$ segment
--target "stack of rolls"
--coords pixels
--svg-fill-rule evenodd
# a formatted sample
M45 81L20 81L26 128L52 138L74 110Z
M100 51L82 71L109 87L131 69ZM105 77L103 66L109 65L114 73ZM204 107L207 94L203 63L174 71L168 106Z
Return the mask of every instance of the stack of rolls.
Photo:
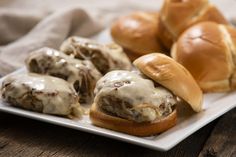
M154 52L159 52L167 54L188 69L204 92L223 92L235 89L236 85L236 79L235 68L236 64L235 49L235 30L224 17L222 13L213 5L207 0L165 0L159 13L136 12L121 18L111 26L111 34L115 42L119 44L127 50L128 56L134 59L141 55L142 55Z
M172 45L178 38L182 32L191 26L197 23L204 21L211 21L222 24L228 24L227 20L224 17L220 11L213 5L208 2L208 0L165 0L161 9L160 13L156 12L147 12L141 11L135 12L120 18L116 21L114 23L111 28L111 33L113 40L124 48L131 60L135 59L142 55L152 52L160 52L169 54L170 49Z
M191 26L197 23L204 21L211 21L222 24L228 24L227 20L224 17L220 11L213 5L208 2L208 0L165 0L160 12L158 31L159 33L159 37L162 42L167 49L170 49L174 41L176 41L182 32Z

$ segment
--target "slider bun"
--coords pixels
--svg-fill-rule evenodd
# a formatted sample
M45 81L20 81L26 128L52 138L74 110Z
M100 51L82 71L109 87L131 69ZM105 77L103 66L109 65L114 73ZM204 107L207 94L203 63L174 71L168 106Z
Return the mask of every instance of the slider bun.
M236 78L235 76L236 72L235 68L236 62L236 47L235 49L236 41L236 30L229 26L219 24L212 22L203 22L198 24L191 27L182 34L171 50L171 54L174 59L188 69L204 92L221 92L228 91L236 87Z
M171 91L176 95L184 100L191 106L193 110L197 112L201 111L202 107L202 99L203 95L201 90L196 82L190 73L181 65L175 61L171 58L163 54L157 53L153 53L151 54L145 55L137 59L133 62L136 67L144 74L151 79L165 87Z
M122 46L124 49L128 50L128 56L132 56L129 58L134 59L142 55L155 51L160 51L162 50L162 46L160 44L158 37L158 31L157 33L158 27L158 19L159 13L143 12L139 11L141 12L136 12L132 13L129 15L119 18L112 26L111 30L111 34L115 42Z
M107 114L102 111L100 111L96 104L93 104L90 110L90 119L94 125L105 128L125 133L137 136L149 136L160 133L167 130L175 125L176 125L177 119L176 109L170 114L160 120L158 120L151 122L139 123L128 120Z
M163 43L166 48L170 49L174 41L176 41L181 33L189 27L194 24L198 23L202 21L213 21L217 23L226 24L228 24L227 20L224 17L220 11L214 6L209 3L208 0L165 0L160 13L159 28L158 26L159 32L158 30L160 39Z

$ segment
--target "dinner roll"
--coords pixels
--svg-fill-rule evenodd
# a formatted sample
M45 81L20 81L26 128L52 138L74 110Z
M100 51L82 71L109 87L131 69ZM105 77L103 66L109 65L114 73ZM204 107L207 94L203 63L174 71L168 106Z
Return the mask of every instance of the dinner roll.
M122 46L126 51L131 60L133 60L137 58L142 55L152 52L159 51L159 52L163 50L158 38L158 20L159 14L156 12L144 12L138 11L140 12L135 12L123 17L119 18L112 26L111 30L111 34L115 42Z
M236 88L236 81L235 77L236 69L235 71L236 59L236 51L235 47L236 43L236 30L230 26L226 25L219 24L212 22L202 22L195 25L186 30L180 37L177 42L173 46L171 52L172 57L181 64L188 69L200 86L204 92L219 92L228 91Z
M163 43L167 49L170 49L174 41L176 41L181 33L189 27L194 24L203 21L213 21L217 23L225 24L229 24L228 23L224 17L218 9L214 6L207 1L209 0L165 0L160 13L160 18L158 30L160 39Z
M145 55L135 60L133 63L140 71L148 77L152 79L159 84L165 87L171 91L176 95L186 101L192 108L195 112L200 112L202 109L202 92L191 74L180 64L171 58L163 54L157 53L150 53L152 54Z

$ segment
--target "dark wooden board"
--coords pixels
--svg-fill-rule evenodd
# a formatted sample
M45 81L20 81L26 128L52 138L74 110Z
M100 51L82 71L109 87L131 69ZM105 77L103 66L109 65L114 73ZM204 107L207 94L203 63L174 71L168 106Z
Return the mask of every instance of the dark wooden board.
M215 125L216 121L213 122L198 131L179 144L168 152L160 152L153 150L118 141L95 135L53 125L33 120L4 113L0 112L0 156L5 157L15 157L19 156L23 157L30 156L52 156L56 157L73 156L106 156L110 157L123 156L147 156L170 157L194 157L198 155L202 148L204 144Z
M236 157L236 108L233 109L233 110L228 113L224 116L218 121L216 126L212 132L205 145L199 156L200 157Z

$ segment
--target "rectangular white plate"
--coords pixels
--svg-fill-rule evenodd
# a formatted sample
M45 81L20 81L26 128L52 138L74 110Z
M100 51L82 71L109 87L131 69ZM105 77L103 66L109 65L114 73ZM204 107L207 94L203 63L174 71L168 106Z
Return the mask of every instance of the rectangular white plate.
M42 121L54 124L87 132L127 142L145 147L151 148L156 150L165 151L170 149L187 137L202 127L228 111L236 106L236 101L235 103L236 95L236 91L230 93L212 94L208 94L204 95L204 100L203 105L205 110L196 114L181 115L178 119L177 125L176 126L161 134L160 135L142 138L129 135L109 130L97 127L92 125L90 121L88 116L84 116L81 120L73 120L61 117L60 117L38 113L17 108L10 106L8 103L4 102L0 99L0 110L9 113L25 117ZM25 69L21 69L14 72L14 74L21 73L25 73L26 71ZM2 80L6 77L0 79L0 84L2 84Z
M119 140L146 147L153 149L162 151L166 151L170 149L187 137L205 125L222 115L236 106L236 91L230 93L208 94L204 94L204 100L203 105L204 111L196 114L181 114L178 117L178 121L176 126L163 133L159 135L148 137L142 138L129 135L105 129L94 126L91 123L88 116L84 116L81 120L72 120L60 117L33 112L10 106L8 103L4 102L0 99L0 109L1 111L25 117L54 124L87 132ZM92 38L104 43L111 41L111 39L108 29L99 34ZM24 69L20 69L13 73L24 73L27 71ZM6 77L0 79L0 85L2 84L2 80Z

